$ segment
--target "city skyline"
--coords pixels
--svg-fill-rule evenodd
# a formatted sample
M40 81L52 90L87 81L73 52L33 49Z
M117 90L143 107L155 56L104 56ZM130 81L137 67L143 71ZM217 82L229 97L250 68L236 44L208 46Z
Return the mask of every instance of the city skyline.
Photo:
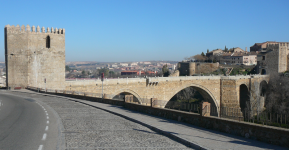
M81 3L71 2L68 3L64 2L53 1L41 4L36 1L22 2L17 2L18 4L14 5L15 1L8 1L2 2L3 6L13 6L13 9L6 7L0 10L3 15L0 22L3 28L6 24L15 25L28 25L32 26L66 28L66 62L73 61L123 62L144 61L161 60L180 61L185 57L187 57L218 48L224 49L225 45L227 48L238 47L243 49L248 48L254 44L259 42L274 41L283 42L288 41L288 35L289 29L285 27L289 22L287 18L289 12L286 8L289 2L284 0L279 1L215 1L208 1L204 2L198 1L156 1L109 1L104 2L98 1L85 1ZM4 54L4 36L0 36L0 51ZM5 61L5 56L1 54L0 61ZM0 34L4 35L4 30L0 30Z

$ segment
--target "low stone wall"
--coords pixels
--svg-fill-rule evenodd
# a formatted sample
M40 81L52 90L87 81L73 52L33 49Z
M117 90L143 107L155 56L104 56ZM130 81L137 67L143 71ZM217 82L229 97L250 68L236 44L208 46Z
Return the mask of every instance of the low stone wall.
M228 133L231 134L245 137L272 144L282 146L289 147L289 130L287 129L280 128L260 125L251 123L243 122L215 117L204 117L198 114L175 110L163 108L157 108L136 104L129 103L125 103L124 107L128 109L137 111L148 114L184 122L202 127Z
M91 101L105 103L115 105L122 106L130 110L138 111L144 113L165 118L179 121L206 128L207 129L211 129L231 134L253 139L264 142L276 145L287 147L289 148L289 129L285 129L281 128L266 126L250 123L215 117L204 117L199 114L163 108L158 108L131 103L125 103L124 101L108 99L104 99L79 95L75 95L59 93L48 93L53 94L70 97L75 98L83 99Z

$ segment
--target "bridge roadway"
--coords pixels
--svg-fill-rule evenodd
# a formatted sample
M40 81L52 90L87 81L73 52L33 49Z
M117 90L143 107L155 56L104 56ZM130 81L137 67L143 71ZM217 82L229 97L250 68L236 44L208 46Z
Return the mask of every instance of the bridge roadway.
M28 93L23 93L23 90L19 91L6 91L2 90L0 93L0 98L2 106L0 108L0 150L13 150L17 149L26 150L42 150L67 149L76 150L83 149L87 150L104 149L123 149L127 150L144 149L169 149L173 150L184 149L193 149L174 140L160 134L144 126L128 120L116 115L103 110L91 107L83 104L77 103L69 99L65 98L33 93L26 91ZM46 132L47 119L42 106L48 111L49 117L49 128ZM43 140L43 135L46 134L46 140Z
M44 148L48 149L47 147L54 149L60 144L57 142L58 132L58 123L57 119L53 113L53 111L46 106L42 106L44 104L27 96L14 94L5 90L0 90L0 150L40 150Z
M58 138L65 137L64 143L66 149L189 149L189 148L177 142L178 141L182 143L191 144L194 149L232 149L237 150L252 149L256 150L267 149L285 150L285 148L265 143L250 139L246 139L242 137L235 136L220 132L197 127L195 126L167 119L152 116L124 109L124 108L111 105L93 102L77 99L45 94L37 93L31 91L21 90L7 93L35 100L41 103L46 108L52 109L54 111L60 116L63 127ZM160 133L172 137L170 138L160 135ZM152 126L157 132L150 130ZM130 120L135 122L128 121Z

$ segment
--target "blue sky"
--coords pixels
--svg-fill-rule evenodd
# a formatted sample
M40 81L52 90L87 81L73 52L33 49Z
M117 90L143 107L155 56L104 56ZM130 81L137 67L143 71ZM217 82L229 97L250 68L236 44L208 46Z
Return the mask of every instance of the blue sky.
M66 61L95 61L108 62L115 61L119 62L130 61L163 60L171 60L180 61L185 57L192 56L204 52L218 48L224 49L225 45L229 48L233 47L248 48L257 42L274 41L289 42L289 0L283 0L268 1L246 0L156 0L98 0L88 1L84 0L80 1L69 0L65 1L56 1L52 0L48 1L32 0L27 1L5 0L1 0L0 19L0 23L3 27L0 31L0 50L3 55L0 55L0 61L5 61L4 52L4 26L8 24L13 25L31 25L49 27L65 28L66 32Z

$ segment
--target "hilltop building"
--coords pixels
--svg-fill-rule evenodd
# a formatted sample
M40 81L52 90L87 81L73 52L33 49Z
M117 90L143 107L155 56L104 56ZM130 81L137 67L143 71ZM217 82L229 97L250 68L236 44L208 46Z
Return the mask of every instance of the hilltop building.
M217 50L213 50L210 52L206 53L206 57L208 57L208 58L212 56L219 55L223 53L224 53L222 49L215 49Z
M232 48L228 50L228 52L233 53L244 53L248 50L247 49L246 47L246 51L238 47L234 48Z
M289 42L266 42L262 43L255 43L251 48L250 46L250 50L258 52L257 61L257 72L261 74L280 73L282 73L288 70L289 70Z
M259 51L266 50L268 45L277 44L278 44L278 42L272 41L269 41L261 43L256 43L252 46L250 48L250 52L256 51L254 52Z
M238 52L228 53L224 53L221 58L220 61L221 64L225 64L240 65L256 65L257 63L257 53L253 52L244 52L246 51L242 52L240 51Z

